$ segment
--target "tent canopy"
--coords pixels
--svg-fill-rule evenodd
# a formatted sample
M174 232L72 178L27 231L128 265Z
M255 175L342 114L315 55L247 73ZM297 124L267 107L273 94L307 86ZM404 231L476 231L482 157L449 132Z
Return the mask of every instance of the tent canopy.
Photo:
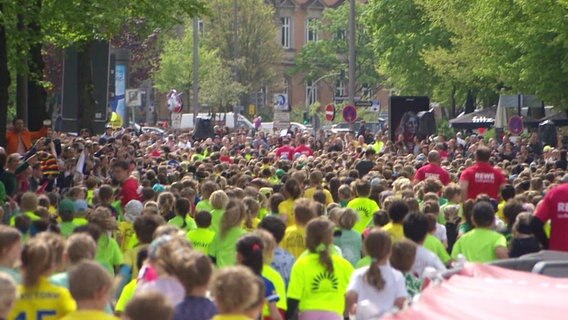
M481 128L489 128L494 126L496 113L497 111L497 106L492 106L494 107L487 108L473 112L474 113L465 114L449 121L450 125L456 129L462 129L471 130Z

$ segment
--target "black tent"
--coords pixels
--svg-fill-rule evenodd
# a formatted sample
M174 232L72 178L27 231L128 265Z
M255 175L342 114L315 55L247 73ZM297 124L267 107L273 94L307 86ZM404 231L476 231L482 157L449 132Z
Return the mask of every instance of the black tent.
M562 111L557 113L541 118L537 120L524 121L525 126L535 128L537 128L539 125L541 123L548 120L552 122L555 126L568 126L568 111Z
M496 113L497 111L497 105L492 107L486 108L481 110L459 116L460 117L450 120L449 122L452 127L456 129L472 130L480 128L489 128L494 126Z

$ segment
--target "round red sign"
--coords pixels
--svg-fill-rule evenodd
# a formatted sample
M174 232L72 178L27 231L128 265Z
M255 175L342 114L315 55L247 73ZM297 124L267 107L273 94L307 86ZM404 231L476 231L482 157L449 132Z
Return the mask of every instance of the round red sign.
M514 134L517 135L521 134L523 130L523 121L521 117L516 115L510 118L508 126L509 127L509 131Z
M335 117L335 109L334 105L330 104L327 104L325 108L325 119L328 121L333 121Z
M348 105L344 107L343 112L342 111L344 121L350 123L354 122L357 118L357 113L356 108L352 105Z

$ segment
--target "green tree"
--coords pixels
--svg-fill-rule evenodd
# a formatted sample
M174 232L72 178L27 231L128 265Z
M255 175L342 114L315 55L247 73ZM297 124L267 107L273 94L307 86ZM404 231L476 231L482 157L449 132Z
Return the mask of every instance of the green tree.
M281 59L281 49L275 40L277 32L273 7L262 0L211 0L208 4L212 14L205 18L205 32L204 41L207 48L212 49L217 49L224 66L232 67L233 75L249 95L242 95L241 103L247 104L248 96L259 91L263 87L270 87L274 82L276 75L276 67L275 63ZM236 3L236 17L234 11Z
M193 74L193 32L191 27L186 27L183 37L172 37L166 41L163 51L160 56L160 65L157 71L153 75L155 87L164 93L173 88L182 92L189 94L191 93ZM199 50L199 94L200 102L207 104L213 107L223 107L229 104L233 104L237 102L239 94L243 92L242 86L233 80L231 71L229 67L223 64L221 59L217 50L208 49L204 45L200 45Z
M347 75L348 65L348 43L347 39L348 29L349 2L345 3L334 9L326 9L323 13L322 19L312 27L324 36L320 40L307 43L295 57L294 66L286 71L290 74L302 74L305 80L314 80L327 75L337 74L327 79L326 82L330 88L334 88L336 81ZM363 15L365 4L356 3L356 24L357 28L356 47L357 56L356 61L356 91L360 93L363 86L372 89L378 89L382 84L383 79L376 68L372 67L376 59L376 55L371 44L372 39Z

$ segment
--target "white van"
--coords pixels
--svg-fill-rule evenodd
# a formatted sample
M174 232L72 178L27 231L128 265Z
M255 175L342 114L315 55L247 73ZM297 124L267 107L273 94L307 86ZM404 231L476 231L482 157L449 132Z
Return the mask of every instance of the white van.
M227 127L230 129L240 128L243 127L249 130L254 128L254 125L244 116L240 114L236 114L232 112L227 113L216 113L213 119L212 113L200 113L196 116L199 118L211 119L213 121L214 125L218 125L222 127ZM180 126L180 129L193 129L195 125L194 113L187 113L182 115Z

